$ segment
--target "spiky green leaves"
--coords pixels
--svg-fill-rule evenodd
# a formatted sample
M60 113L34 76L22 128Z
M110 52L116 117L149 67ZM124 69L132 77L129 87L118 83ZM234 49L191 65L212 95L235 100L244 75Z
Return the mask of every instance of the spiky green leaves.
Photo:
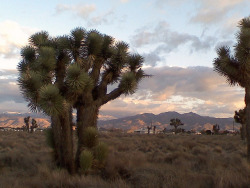
M48 115L57 115L61 113L64 108L64 100L62 96L60 95L59 90L55 85L49 84L50 85L43 86L40 90L39 94L40 96L40 100L39 104L42 110Z
M89 55L96 56L100 55L102 48L103 38L102 34L95 30L93 30L89 32L88 35L86 43L87 44L88 52Z
M90 78L86 72L82 70L78 64L73 64L68 67L66 78L66 84L68 88L70 94L76 95L83 93L85 89L89 89L93 87L92 84L92 82Z
M104 35L103 38L103 40L101 52L103 58L106 59L110 58L112 56L114 49L113 50L112 46L114 42L114 38L110 37L112 36Z
M99 142L97 146L94 147L94 155L95 159L97 159L99 163L103 164L105 161L108 155L108 148L107 144L100 142Z
M70 42L69 38L66 36L61 36L63 37L58 37L55 39L56 45L58 50L61 51L70 49L71 46L69 45L71 45Z
M237 59L241 62L248 65L245 66L248 67L250 66L250 15L249 17L242 19L239 24L240 30L237 34L236 37L237 35L238 42L236 46L235 47L235 51L236 51L235 55Z
M26 61L30 62L34 61L36 53L35 49L31 46L27 46L21 49L21 55L24 59Z
M144 59L143 61L143 57L138 54L134 54L129 56L128 61L129 67L131 71L135 71L141 67L143 63Z
M40 89L42 85L41 78L40 74L34 71L26 71L20 75L18 79L18 83L20 87L22 93L27 101L33 101L31 102L35 105L31 105L29 106L33 108L31 109L35 109L36 104L37 105L39 89Z
M55 68L56 64L55 51L52 47L41 47L39 50L39 55L37 60L43 70L50 71L51 71Z
M226 77L227 81L230 85L240 84L240 85L244 83L242 82L241 84L241 80L243 81L241 77L243 75L239 75L240 64L234 58L230 56L230 49L227 47L222 47L217 49L218 59L217 57L214 61L214 70L224 77Z
M43 31L36 33L32 35L29 39L30 44L36 47L38 47L45 46L49 44L49 36L48 32L44 31Z
M82 41L85 39L86 32L85 29L84 29L80 27L78 27L71 31L71 35L70 37L72 42L73 48L80 48L81 46Z
M137 88L137 83L135 74L131 72L129 72L125 73L122 77L119 85L119 87L123 92L126 95L135 93L135 92Z
M86 174L91 167L93 162L93 155L91 151L85 150L81 152L80 157L80 167L81 173L82 173Z
M83 138L82 138L84 146L90 149L97 145L98 141L98 132L96 128L94 127L87 127L85 130L83 136L82 134Z
M243 87L245 87L249 85L250 79L250 17L246 18L242 19L239 24L240 30L237 34L237 43L234 49L235 53L234 56L230 54L230 51L228 47L222 47L217 50L218 57L214 60L214 70L223 76L226 77L229 84L234 85L238 84Z

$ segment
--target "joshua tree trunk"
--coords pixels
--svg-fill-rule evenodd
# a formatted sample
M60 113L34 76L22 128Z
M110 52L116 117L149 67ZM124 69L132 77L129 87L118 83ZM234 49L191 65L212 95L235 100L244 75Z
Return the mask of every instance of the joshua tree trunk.
M83 136L84 132L87 127L93 127L97 128L97 120L100 107L96 102L94 102L87 105L80 105L77 109L77 127L78 141L78 145L75 159L76 161L76 167L79 168L79 158L81 153L84 149L83 142Z
M63 167L65 167L71 174L75 173L74 155L73 152L73 139L71 122L70 120L69 113L66 112L62 115L55 117L55 116L51 118L52 120L52 130L53 134L54 150L54 157L56 162L58 166Z
M61 137L62 139L61 132L61 124L58 117L56 116L52 116L51 119L52 132L52 136L54 148L53 147L54 151L54 159L57 165L58 166L62 166L63 162L63 158L61 150Z
M247 158L250 163L250 86L247 86L245 90L245 95L246 111L246 130L247 146Z
M177 132L177 126L173 126L175 127L175 135Z
M246 140L246 124L245 123L243 124L242 125L240 129L241 138L242 140Z
M61 132L62 137L61 141L62 146L63 160L63 166L70 172L68 173L74 174L75 172L75 167L73 149L73 141L72 128L70 120L69 113L68 114L67 111L62 115L61 114L60 118L62 129L61 128L62 134Z

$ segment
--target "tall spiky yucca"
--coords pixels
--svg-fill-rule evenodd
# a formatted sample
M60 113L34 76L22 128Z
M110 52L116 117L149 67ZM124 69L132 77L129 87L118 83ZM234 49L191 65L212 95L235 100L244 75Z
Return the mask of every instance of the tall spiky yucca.
M228 83L231 85L238 85L245 88L245 93L246 115L246 121L247 143L247 158L250 163L250 17L246 17L239 22L239 27L240 29L236 36L237 40L237 44L234 47L234 54L231 53L229 47L225 46L218 48L217 51L218 57L214 61L214 70L223 76L227 78Z
M68 102L65 90L66 86L64 82L66 70L70 60L66 47L62 45L59 41L64 40L64 37L50 38L47 32L39 32L30 37L28 46L22 48L21 53L22 60L18 65L19 75L18 82L23 95L28 102L28 105L32 111L41 111L50 116L51 117L54 148L55 160L58 165L67 169L70 173L74 173L74 159L73 148L71 111L72 105Z
M30 45L22 49L21 54L23 58L18 67L20 73L19 80L20 87L23 94L29 103L30 108L34 110L39 110L51 116L53 133L55 146L61 147L63 143L68 146L72 145L72 130L70 126L72 123L72 108L77 109L77 118L78 146L76 156L76 167L80 168L79 157L84 148L85 141L84 134L87 127L96 127L99 110L101 106L123 94L128 95L135 92L141 79L147 76L142 69L143 58L138 54L133 54L129 53L129 46L124 42L117 42L110 36L102 34L95 30L87 31L82 28L77 28L71 31L70 35L55 38L49 37L48 32L41 32L31 36L30 41ZM72 153L72 151L63 150L63 152L58 152L58 159L64 158L65 154ZM113 85L113 90L108 89L109 85Z
M143 78L147 76L142 69L143 58L138 54L133 54L129 53L129 46L124 42L117 42L110 36L100 33L95 30L87 31L81 28L77 28L72 31L69 38L71 46L70 54L71 54L73 64L68 74L73 75L75 74L86 79L84 91L80 88L79 90L77 85L73 85L77 92L77 97L72 97L72 101L74 102L74 106L77 110L78 147L76 157L76 163L79 167L79 156L84 148L84 133L86 128L90 126L96 127L98 115L101 106L123 94L127 95L132 94L136 91L138 84L141 80ZM67 83L70 85L72 78L69 76ZM113 91L107 88L113 84Z

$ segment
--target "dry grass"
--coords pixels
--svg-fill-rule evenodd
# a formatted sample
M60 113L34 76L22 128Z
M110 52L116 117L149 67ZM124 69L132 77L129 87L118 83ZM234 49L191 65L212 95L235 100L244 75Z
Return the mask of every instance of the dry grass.
M55 165L51 162L51 149L45 145L45 137L43 133L38 133L30 134L23 132L0 132L0 188L35 187L33 188L54 187L122 187L171 187L176 188L189 187L196 188L200 187L204 188L208 187L225 188L245 188L250 187L250 167L246 160L246 145L240 140L239 136L216 136L198 135L194 136L174 135L169 136L165 135L140 135L109 133L100 135L100 141L108 144L109 148L109 154L104 169L94 174L87 176L70 176L65 170L56 169Z

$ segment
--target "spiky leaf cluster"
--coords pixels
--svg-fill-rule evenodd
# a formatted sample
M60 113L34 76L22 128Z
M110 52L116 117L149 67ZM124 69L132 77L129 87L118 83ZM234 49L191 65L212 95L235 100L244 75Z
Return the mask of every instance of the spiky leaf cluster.
M87 127L84 132L83 138L83 142L84 146L90 149L97 145L98 141L98 137L97 139L98 133L95 127Z
M43 86L40 90L39 95L40 97L39 106L46 114L51 115L56 115L61 113L64 108L63 104L64 102L64 100L62 96L60 95L59 90L55 85L49 84L50 85Z
M133 94L142 78L147 76L142 69L143 58L138 54L133 54L129 53L129 47L127 43L123 42L114 42L114 38L110 36L101 33L95 30L87 31L82 28L76 28L68 35L61 36L54 38L49 36L47 32L42 31L31 36L29 40L29 45L25 47L21 50L22 59L18 66L18 69L20 73L19 82L22 92L29 103L30 108L35 109L39 109L50 114L59 113L59 101L63 100L76 107L79 102L84 105L84 100L91 101L98 100L103 101L100 105L116 98L122 94ZM117 83L118 87L114 93L108 93L107 86ZM48 96L52 97L47 102L41 100L49 97ZM61 97L57 100L53 92L57 93L56 95ZM52 103L56 104L52 109ZM58 90L54 90L57 86ZM41 93L43 98L40 97Z
M235 111L234 119L237 123L244 124L246 123L246 108L242 109L238 110L240 111Z
M218 56L214 61L214 70L220 74L221 75L225 77L230 85L237 85L237 84L243 87L244 87L249 84L250 80L250 17L249 17L242 19L239 24L240 30L236 35L238 40L236 41L238 41L234 48L234 54L232 55L229 47L225 46L218 48L217 51Z
M170 125L176 127L183 125L184 125L181 121L181 120L177 118L174 118L170 120Z
M137 83L136 79L135 74L131 72L128 72L124 74L122 78L120 83L119 88L121 88L124 93L124 94L129 95L127 94L132 94L136 91L137 87Z
M87 73L82 70L78 64L73 64L69 66L67 70L66 80L66 84L69 90L69 93L77 96L79 94L83 93L84 90L90 80L90 79Z

